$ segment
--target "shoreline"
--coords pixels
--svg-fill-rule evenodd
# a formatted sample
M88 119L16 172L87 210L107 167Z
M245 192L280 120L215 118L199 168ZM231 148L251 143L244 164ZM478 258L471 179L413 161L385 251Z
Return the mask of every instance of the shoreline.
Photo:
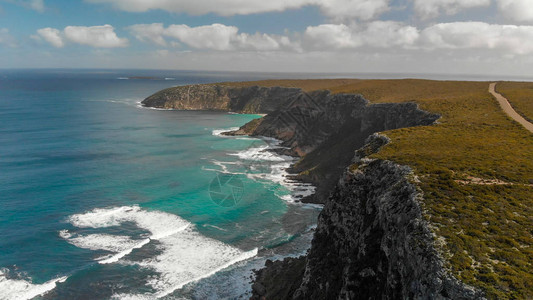
M227 135L230 133L239 130L245 124L240 127L235 127L224 129L214 129L212 132L213 135L225 138L247 139L264 141L266 147L247 148L236 153L231 153L228 155L237 156L244 161L249 161L246 156L251 156L252 162L257 161L261 161L261 152L266 152L274 155L281 159L278 167L281 169L276 173L280 175L276 177L272 168L272 174L277 178L270 178L271 182L277 183L286 188L291 192L293 199L289 199L286 197L279 197L280 199L289 204L307 205L317 208L322 208L324 204L301 201L308 197L314 195L316 188L312 183L299 179L297 173L290 172L301 157L291 155L278 153L277 149L289 149L286 147L280 146L284 141L272 137L262 136L238 135ZM252 173L242 173L241 175L245 175L251 179L258 178ZM252 153L243 153L249 151ZM289 164L284 166L284 163ZM293 196L299 196L296 198Z

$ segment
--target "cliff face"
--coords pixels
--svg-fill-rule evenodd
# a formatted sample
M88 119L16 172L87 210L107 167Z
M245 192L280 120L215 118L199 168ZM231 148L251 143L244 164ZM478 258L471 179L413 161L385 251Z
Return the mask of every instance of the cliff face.
M307 256L266 263L266 268L258 272L253 288L253 298L280 299L481 299L482 294L458 281L447 272L435 246L434 237L423 217L420 202L421 195L414 184L410 169L391 162L364 158L388 142L386 138L373 133L397 128L432 124L440 116L419 110L414 103L392 104L370 104L359 95L332 95L326 91L306 93L298 89L249 87L241 88L207 85L166 89L142 101L145 106L182 109L217 110L252 113L269 113L265 117L252 121L230 135L244 134L273 137L283 141L284 153L302 157L293 168L300 179L315 183L318 187L314 202L326 203L320 215L311 248ZM347 169L352 163L357 168Z
M293 97L300 93L300 89L282 88L275 87L271 88L260 87L256 86L252 87L240 88L229 87L221 85L191 85L170 88L160 91L146 98L142 103L145 107L150 107L170 109L197 110L212 110L229 111L243 113L251 113L266 114L274 111Z
M142 101L143 105L151 107L202 110L217 110L247 113L263 113L268 115L243 126L238 130L229 134L273 137L283 141L282 146L286 147L282 154L303 157L291 170L300 180L312 183L317 187L316 194L301 201L317 203L324 203L341 174L353 157L353 150L362 146L365 139L373 133L398 128L432 124L440 116L420 110L415 103L387 104L370 104L361 95L331 94L327 91L319 91L307 93L299 89L275 87L271 88L255 87L238 88L215 85L195 85L166 89L155 94Z
M355 170L346 170L327 201L320 215L311 248L306 258L287 258L283 263L271 264L257 273L256 284L264 288L260 293L254 288L254 299L264 295L266 299L482 299L484 295L457 280L446 271L443 261L435 247L433 235L423 217L419 199L423 196L411 182L414 178L409 168L387 161L366 159L365 156L376 151L388 141L383 136L373 135L367 140L367 144L355 153ZM280 280L281 274L290 274L284 277L290 281L302 282L298 288L291 287L281 291L276 282ZM295 274L302 274L302 278L292 278ZM307 263L302 267L302 261Z
M353 157L353 151L363 145L366 138L376 132L399 128L432 124L440 116L420 110L415 103L387 104L370 104L362 97L358 95L333 95L328 92L317 92L309 94L303 93L285 106L264 117L259 124L244 133L254 136L267 136L276 138L284 141L282 145L290 149L287 154L296 155L302 157L291 171L298 174L298 179L313 183L317 188L316 193L303 202L324 203L335 184Z
M469 299L480 297L475 291L457 281L444 270L443 262L435 249L433 236L422 216L419 199L422 196L408 179L411 173L409 168L400 166L388 161L360 159L363 152L359 151L357 156L358 166L355 171L347 171L337 185L320 214L317 228L308 257L302 284L293 296L297 299L424 299ZM373 136L369 142L378 145L384 144L383 137Z

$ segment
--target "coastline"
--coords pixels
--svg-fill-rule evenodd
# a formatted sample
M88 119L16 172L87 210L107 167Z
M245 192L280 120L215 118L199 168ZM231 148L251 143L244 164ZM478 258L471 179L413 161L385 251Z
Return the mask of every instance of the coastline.
M469 298L483 298L484 292L491 297L507 298L505 289L486 280L485 270L494 270L493 276L502 282L518 285L513 295L529 295L527 284L528 272L524 265L508 259L504 262L523 276L508 276L498 265L498 257L518 257L528 262L526 251L510 247L501 241L508 231L526 239L528 226L520 227L512 225L527 222L521 209L499 201L495 192L471 183L460 185L454 184L469 176L514 183L506 186L506 195L518 203L530 203L531 198L525 188L532 179L527 176L533 168L532 162L524 159L532 149L521 147L523 141L531 138L522 127L508 119L495 101L490 100L486 82L437 81L405 79L401 80L279 80L184 87L194 93L195 101L183 102L183 87L164 90L149 97L143 102L183 109L190 109L195 107L224 109L245 112L267 110L267 115L257 121L248 123L229 135L271 136L281 140L287 149L279 152L301 158L291 169L300 180L320 183L322 203L330 204L330 213L322 211L319 223L324 247L330 247L334 259L342 260L343 256L336 257L337 251L360 251L373 253L377 256L359 262L364 265L369 260L385 259L384 263L397 263L399 271L408 266L415 268L416 272L430 272L426 276L418 279L405 277L407 281L402 288L402 293L416 292L422 295L439 295L445 298L454 295ZM364 249L365 245L352 242L350 236L365 236L367 232L355 230L343 222L354 218L377 219L378 215L360 216L360 209L353 207L344 208L350 213L345 217L330 217L345 214L337 208L344 199L336 197L325 199L334 189L323 185L328 180L336 185L342 171L349 178L355 176L363 180L360 187L340 182L340 189L369 190L354 200L364 203L369 200L374 180L380 182L395 172L404 173L402 165L412 169L412 174L395 178L400 181L406 179L423 192L424 197L411 194L422 209L411 211L406 221L418 223L420 210L428 223L420 228L424 232L430 232L436 239L426 239L427 235L416 237L416 232L406 233L430 246L422 252L431 256L437 253L436 264L418 264L389 255L402 250L397 243L392 251L389 245L383 245L381 251ZM327 282L337 285L340 281L330 281L334 276L313 278L309 272L325 261L323 252L317 259L307 263L301 293L356 293L351 287L341 289L321 290ZM377 153L372 151L373 146L360 142L377 132L385 132L392 142ZM375 269L376 265L369 265L370 270L349 276L365 276L375 284L394 274ZM373 242L378 242L383 229L390 228L398 230L404 226L379 219L381 227L372 228ZM499 224L495 240L494 233L482 228L474 233L471 222L485 220L491 220L482 224ZM485 159L469 160L474 151L477 158L489 154L506 162L495 166ZM470 208L473 199L483 202L491 214L483 213ZM352 155L356 149L370 158L362 163L355 162ZM474 251L472 247L498 249L498 256L487 251ZM509 210L515 212L502 220L492 216ZM372 94L372 103L351 93ZM389 295L395 291L383 286L374 291ZM426 284L424 278L444 282L444 286ZM315 135L297 129L303 124L311 127ZM313 243L311 250L320 252L321 246ZM465 261L476 261L481 267L473 267ZM383 178L376 178L372 173L384 172ZM338 249L347 243L356 248ZM516 153L512 157L513 165L509 160L508 152ZM298 92L293 89L299 86L307 88ZM463 203L459 210L453 201ZM398 209L409 209L404 202ZM389 208L374 204L380 210ZM516 173L517 164L523 170ZM406 189L413 189L413 185L406 185ZM308 285L309 280L315 280L314 284ZM329 234L337 237L329 240ZM346 143L357 140L361 143ZM464 214L470 217L459 218Z

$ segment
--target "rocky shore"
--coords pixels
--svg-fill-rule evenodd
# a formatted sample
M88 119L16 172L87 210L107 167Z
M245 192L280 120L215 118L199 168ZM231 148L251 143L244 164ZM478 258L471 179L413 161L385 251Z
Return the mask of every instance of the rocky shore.
M215 110L245 113L268 114L242 126L238 131L225 133L229 135L243 135L272 137L282 141L283 154L302 158L290 170L301 181L312 183L317 189L315 194L302 200L306 202L323 204L345 169L351 162L354 150L362 147L366 138L376 132L399 128L433 124L440 116L420 110L415 103L385 104L371 104L360 95L344 94L333 95L327 91L305 92L300 89L276 87L269 88L256 86L241 88L213 85L192 85L163 90L145 99L142 104L148 107L195 110Z
M455 279L447 270L435 244L435 237L424 218L420 200L423 195L416 186L416 179L409 168L389 161L367 159L389 140L374 133L398 128L433 124L440 116L420 110L415 103L387 104L370 104L361 95L331 94L325 90L307 93L299 89L252 87L237 88L218 85L196 85L166 89L143 100L143 106L182 109L231 111L241 113L259 113L268 115L251 122L228 134L273 137L283 141L284 152L301 158L292 168L298 179L313 183L317 188L315 195L303 201L325 204L320 215L311 248L307 256L266 263L266 268L259 271L253 287L254 299L476 299L484 297L481 293Z

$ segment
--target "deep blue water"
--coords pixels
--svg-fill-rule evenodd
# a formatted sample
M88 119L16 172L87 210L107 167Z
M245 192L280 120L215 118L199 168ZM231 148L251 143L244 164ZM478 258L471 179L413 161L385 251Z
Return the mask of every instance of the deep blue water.
M217 130L239 126L259 116L209 112L153 110L139 107L139 101L160 89L176 85L211 82L262 79L268 75L157 71L107 71L30 70L26 71L0 71L0 299L26 299L34 297L50 299L169 298L247 298L250 269L259 267L267 258L301 254L306 248L319 210L315 207L294 204L292 200L304 187L285 181L283 171L290 163L289 158L276 156L262 150L276 146L276 141L216 136ZM123 79L135 76L144 77L139 79Z

